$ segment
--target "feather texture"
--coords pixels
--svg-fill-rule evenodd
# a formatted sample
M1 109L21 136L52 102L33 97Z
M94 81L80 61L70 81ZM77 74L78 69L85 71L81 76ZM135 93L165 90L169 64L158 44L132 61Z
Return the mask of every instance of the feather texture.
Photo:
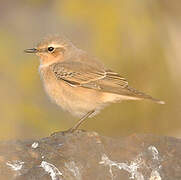
M107 69L103 67L97 67L86 64L81 61L73 61L69 60L71 61L59 62L55 63L51 65L51 69L56 77L57 80L62 80L66 82L71 86L87 88L109 93L118 94L122 96L128 96L132 97L136 99L149 99L162 104L163 102L152 97L135 89L128 86L128 83L125 78L124 78L117 73L113 71Z

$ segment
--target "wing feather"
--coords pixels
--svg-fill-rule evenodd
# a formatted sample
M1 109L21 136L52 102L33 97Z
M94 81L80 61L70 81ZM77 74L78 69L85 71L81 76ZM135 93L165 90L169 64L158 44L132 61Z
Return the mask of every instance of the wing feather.
M114 87L120 87L125 88L128 84L128 82L122 77L118 74L112 71L101 68L101 69L96 68L89 65L85 65L79 62L66 62L62 63L56 63L50 66L55 75L57 79L66 81L73 85L96 89L104 91L104 86L107 86L107 90L109 86L110 90Z
M124 78L117 73L113 71L109 70L106 69L101 66L100 67L92 66L79 61L69 61L65 62L61 62L57 63L51 65L51 68L57 79L58 80L62 80L66 82L70 85L75 87L79 86L80 87L98 90L99 91L117 94L124 96L128 96L133 97L137 99L149 99L154 101L158 103L163 103L162 101L152 98L152 97L137 90L128 86L128 83L125 78Z

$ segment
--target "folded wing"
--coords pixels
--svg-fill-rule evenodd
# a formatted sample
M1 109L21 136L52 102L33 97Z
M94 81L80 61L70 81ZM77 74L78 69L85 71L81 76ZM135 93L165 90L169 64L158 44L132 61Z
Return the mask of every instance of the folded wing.
M128 83L125 78L124 78L117 73L113 71L105 69L106 68L93 66L77 61L68 61L66 62L62 62L51 65L51 68L57 79L58 80L62 80L66 82L70 85L75 87L77 86L85 88L94 89L99 91L117 94L124 96L128 96L133 97L139 99L149 99L154 101L158 103L163 103L162 101L155 99L150 96L143 93L135 89L128 86Z

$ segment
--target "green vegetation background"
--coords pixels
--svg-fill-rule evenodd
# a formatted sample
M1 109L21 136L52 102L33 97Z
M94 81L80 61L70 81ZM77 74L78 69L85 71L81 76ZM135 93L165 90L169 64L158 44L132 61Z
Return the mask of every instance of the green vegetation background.
M181 136L181 85L180 81L181 71L181 13L180 9L181 5L181 1L155 0L140 1L126 0L37 0L10 0L8 1L1 1L0 12L0 139L31 138L35 137L46 136L55 131L67 129L73 125L77 119L50 102L44 91L39 75L38 70L39 62L37 57L24 54L23 50L34 46L45 36L51 34L56 34L62 32L79 47L98 57L108 66L118 72L126 78L132 86L162 100L166 101L166 105L160 105L147 101L134 102L130 101L112 105L104 109L100 114L86 122L82 128L97 131L104 135L116 136L127 135L134 133L149 133L166 135Z

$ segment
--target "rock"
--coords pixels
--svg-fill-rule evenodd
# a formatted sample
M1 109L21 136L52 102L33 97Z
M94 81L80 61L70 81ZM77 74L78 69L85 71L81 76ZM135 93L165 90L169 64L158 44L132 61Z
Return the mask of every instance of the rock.
M79 130L74 133L54 133L52 136L37 140L14 141L2 142L0 144L0 179L3 180L110 180L128 180L132 179L139 180L181 180L181 140L171 137L161 137L150 135L134 135L122 138L112 138L101 136L95 132L84 132Z

